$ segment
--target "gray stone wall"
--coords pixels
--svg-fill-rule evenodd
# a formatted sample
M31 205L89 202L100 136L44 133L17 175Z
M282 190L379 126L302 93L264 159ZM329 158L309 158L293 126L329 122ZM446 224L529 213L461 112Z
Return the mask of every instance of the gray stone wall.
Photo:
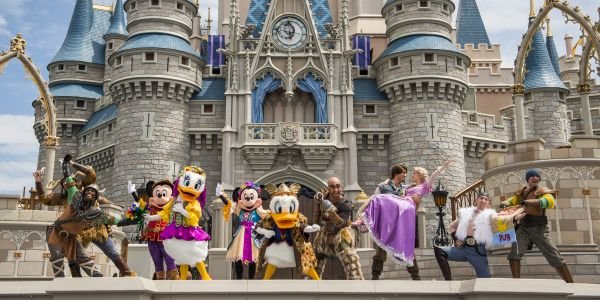
M481 179L481 176L484 172L484 163L481 157L476 156L472 155L466 155L466 153L464 157L465 159L465 170L466 186L470 185Z
M105 96L110 93L110 83L113 76L109 61L109 57L121 47L125 42L125 40L121 38L111 38L106 41L107 46L105 53L105 69L103 87L103 91ZM111 42L112 44L112 49L107 48Z
M78 99L68 98L58 97L54 98L55 102L56 113L57 119L65 118L72 119L79 119L88 120L95 110L95 100L88 99L82 98ZM80 108L76 107L78 100L82 100L85 101L85 108Z
M463 123L463 135L465 135L482 138L507 141L509 138L509 133L505 128L504 124L497 124L496 117L493 115L480 114L478 113L472 114L466 111L462 111L461 115Z
M188 1L159 0L160 6L151 6L149 1L136 1L128 0L124 5L128 15L128 24L127 29L131 36L139 32L148 30L155 31L159 31L163 30L179 34L188 37L192 34L192 17L195 15L197 7ZM183 10L177 9L177 3L183 4ZM131 2L136 2L136 8L131 10ZM157 25L161 27L153 27Z
M190 154L190 165L200 166L205 172L207 176L206 182L207 200L207 205L211 204L209 200L215 198L215 190L217 183L221 183L221 156L222 150L217 139L207 139L206 135L193 135L191 143L192 146Z
M156 99L156 93L149 98L142 98L119 103L119 116L117 120L117 129L115 133L116 139L114 167L111 191L111 197L118 200L127 199L127 181L129 180L140 185L143 180L171 178L170 169L174 163L184 166L189 163L190 155L190 139L187 133L189 115L187 103L175 101L168 101L162 98ZM154 113L153 131L149 138L145 138L143 123L148 113Z
M116 127L116 119L94 129L78 134L80 144L79 149L80 156L85 156L92 152L96 151L100 149L108 146L115 143L116 138L115 135L117 130ZM87 143L83 144L83 136L86 136L86 142Z
M406 0L402 1L395 1L392 5L388 5L383 13L386 20L387 30L387 36L393 41L396 37L416 32L432 32L439 33L446 36L450 36L451 32L452 12L454 5L451 1L429 1L429 7L419 7L419 1L413 1ZM402 4L404 10L400 11L396 10L396 4ZM447 9L445 12L443 9L443 4ZM416 20L412 23L410 20ZM437 21L430 21L434 19Z
M567 110L565 100L559 100L559 96L558 92L536 92L532 94L533 100L528 102L527 106L533 108L533 121L534 137L541 137L546 141L545 148L550 149L562 145L568 144L568 139L570 135L570 125L567 116Z
M390 104L386 101L354 101L354 125L359 131L362 129L390 129ZM370 105L375 106L375 114L371 115L369 114L365 115L365 106Z
M90 82L96 84L102 83L104 79L104 74L105 66L103 65L85 63L63 62L57 62L49 65L49 75L50 83L60 80L80 81L85 83ZM79 65L86 65L86 71L79 71ZM59 71L58 69L59 65L63 66L65 70Z
M416 76L420 75L427 76L446 76L467 82L467 75L465 67L456 67L456 56L450 56L446 54L437 53L433 50L429 53L436 53L434 63L424 63L424 54L412 55L398 55L398 65L392 66L389 61L395 56L387 56L382 62L378 62L376 67L377 73L377 79L378 83L382 83L410 76ZM433 78L431 81L434 82Z
M226 110L224 101L191 101L189 107L189 111L190 117L189 124L190 128L223 128L225 125L225 110ZM202 114L202 105L213 105L213 114Z
M450 103L446 101L404 101L392 103L391 108L391 124L392 130L390 138L390 149L389 154L390 164L403 163L411 170L417 166L426 168L430 174L434 172L438 166L442 165L446 160L453 160L452 164L442 176L438 177L447 188L451 195L462 189L466 186L462 126L459 106L455 103ZM436 209L430 196L423 199L421 204L428 211L426 231L429 237L434 236L438 221L433 213ZM438 129L437 134L440 140L427 141L429 127L426 126L427 118L426 113L433 113L437 114Z
M176 54L162 51L152 50L140 51L140 53L129 53L122 55L122 65L118 66L115 63L116 55L111 59L112 73L112 83L123 77L148 75L155 76L169 76L178 78L193 82L199 87L200 83L201 67L199 58L186 54L186 57L190 58L191 67L180 65L182 54ZM157 56L156 62L148 62L143 60L144 52L155 52Z

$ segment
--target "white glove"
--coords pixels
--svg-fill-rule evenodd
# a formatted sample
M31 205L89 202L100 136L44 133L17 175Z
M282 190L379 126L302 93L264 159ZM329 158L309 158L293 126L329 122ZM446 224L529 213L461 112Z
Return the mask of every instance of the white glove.
M313 225L306 226L303 231L305 233L311 233L319 231L321 227L317 224L313 224Z
M189 213L184 208L182 203L175 203L173 207L173 211L177 212L181 214L185 217L187 218L189 217Z
M275 231L266 229L261 227L257 227L259 228L256 228L256 232L260 234L261 234L267 238L270 238L274 236L275 235Z
M131 180L128 180L128 192L131 194L136 192L135 184L132 184Z
M156 215L144 214L143 219L144 217L144 223L147 224L151 221L157 221L161 219L160 215Z
M219 184L221 183L217 183L216 190L215 192L217 197L222 195L223 193L224 195L224 191L223 187Z

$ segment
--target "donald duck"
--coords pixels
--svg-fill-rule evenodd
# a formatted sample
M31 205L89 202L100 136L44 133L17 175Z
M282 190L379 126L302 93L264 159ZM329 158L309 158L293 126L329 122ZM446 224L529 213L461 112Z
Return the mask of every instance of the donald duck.
M259 252L257 266L258 272L266 264L264 280L270 280L278 268L289 268L298 267L302 273L315 280L320 279L316 271L317 261L313 250L311 244L307 239L307 234L317 232L320 228L318 224L310 225L307 224L307 218L298 212L299 208L299 203L297 198L297 194L300 189L300 185L294 183L288 187L284 182L276 188L273 184L266 185L266 189L273 198L270 203L270 213L261 221L257 227L256 232L265 236L268 240L264 241Z
M163 241L164 247L168 255L174 259L176 264L180 265L180 279L184 281L187 277L189 266L196 266L203 280L212 280L206 269L204 262L208 254L208 244L210 237L198 224L202 214L202 208L206 202L206 193L205 189L206 175L204 171L200 168L195 166L188 166L183 169L179 177L174 183L175 189L173 193L174 200L167 203L157 215L148 215L144 217L148 221L155 221L161 219L167 222L170 222L160 235L160 237Z

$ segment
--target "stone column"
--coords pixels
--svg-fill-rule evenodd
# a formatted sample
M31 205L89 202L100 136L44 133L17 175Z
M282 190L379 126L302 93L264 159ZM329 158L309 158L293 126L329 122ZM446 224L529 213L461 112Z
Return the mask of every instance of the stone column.
M582 109L582 115L581 115L583 122L585 134L587 136L592 136L594 135L593 130L592 118L590 109L590 105L589 96L590 92L588 91L582 91L580 93Z
M516 140L522 140L526 138L525 127L524 101L524 94L513 94L515 109Z

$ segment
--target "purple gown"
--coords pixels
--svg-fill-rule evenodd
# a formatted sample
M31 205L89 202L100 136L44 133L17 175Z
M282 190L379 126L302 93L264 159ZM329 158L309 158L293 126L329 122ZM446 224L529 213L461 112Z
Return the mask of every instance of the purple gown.
M404 262L409 266L413 266L415 241L416 207L414 202L410 196L417 195L424 197L430 193L432 189L432 184L439 172L435 171L426 181L421 184L407 188L404 196L400 197L392 194L376 194L371 197L362 215L363 220L371 235L375 243L395 258Z

